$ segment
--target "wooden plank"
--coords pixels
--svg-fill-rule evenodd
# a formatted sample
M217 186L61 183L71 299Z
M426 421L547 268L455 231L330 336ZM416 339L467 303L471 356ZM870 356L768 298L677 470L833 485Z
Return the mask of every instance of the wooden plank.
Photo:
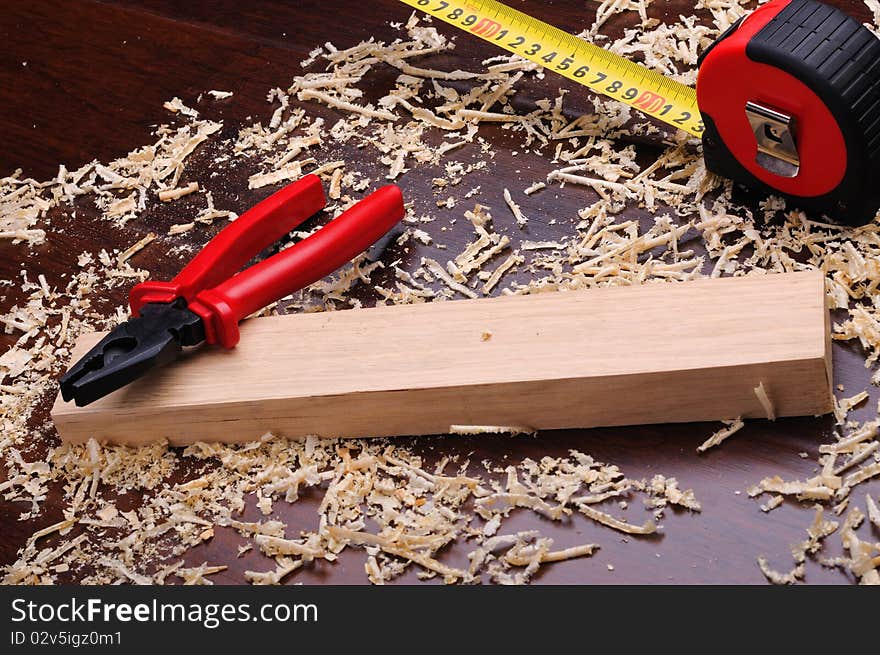
M77 442L90 438L132 444L163 438L181 444L202 440L232 442L253 439L268 431L294 436L377 436L445 433L453 425L494 425L549 429L763 417L767 414L753 391L762 382L779 416L818 415L832 410L829 323L821 272L796 273L554 293L251 319L242 325L242 342L232 351L206 346L83 409L57 399L51 414L63 440ZM75 347L74 359L103 336L86 334Z

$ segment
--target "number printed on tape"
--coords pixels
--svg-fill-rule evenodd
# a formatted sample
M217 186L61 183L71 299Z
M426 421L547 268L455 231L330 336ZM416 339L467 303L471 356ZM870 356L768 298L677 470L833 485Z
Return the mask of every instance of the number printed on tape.
M599 47L493 0L400 0L403 2L511 52L522 56L547 69L562 75L601 94L625 103L644 113L697 136L701 135L704 128L697 105L696 94L692 88L668 78L657 72Z

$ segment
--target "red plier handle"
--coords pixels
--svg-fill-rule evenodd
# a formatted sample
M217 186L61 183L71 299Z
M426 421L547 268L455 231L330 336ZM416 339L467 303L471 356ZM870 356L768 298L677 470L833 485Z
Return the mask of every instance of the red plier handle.
M250 209L223 230L170 282L149 281L136 285L130 293L130 306L135 317L146 303L169 303L179 298L184 299L190 310L202 318L205 328L205 341L231 348L239 341L238 322L251 313L322 278L344 265L379 239L403 217L405 212L400 189L393 185L383 187L347 210L315 233L291 247L243 271L238 271L251 259L325 206L325 200L320 179L314 175L306 175Z

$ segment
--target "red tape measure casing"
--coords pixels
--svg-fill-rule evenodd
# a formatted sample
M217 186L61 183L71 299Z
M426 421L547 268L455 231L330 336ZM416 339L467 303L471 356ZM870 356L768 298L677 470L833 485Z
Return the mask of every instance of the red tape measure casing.
M798 206L823 212L845 223L861 224L874 218L880 203L876 174L880 157L880 39L844 12L814 0L776 0L760 8L725 33L701 58L697 87L698 103L707 128L703 140L707 168L746 187L784 196Z

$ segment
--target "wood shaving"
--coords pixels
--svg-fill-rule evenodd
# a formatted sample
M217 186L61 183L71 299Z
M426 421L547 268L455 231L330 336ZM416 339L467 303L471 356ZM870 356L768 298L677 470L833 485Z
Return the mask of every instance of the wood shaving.
M175 96L172 100L166 101L163 105L165 109L174 113L179 113L185 116L188 116L194 118L198 118L199 112L185 105L181 99Z
M172 189L166 189L159 191L158 196L161 201L166 202L170 202L195 192L199 190L199 186L198 182L191 182L185 186Z
M699 454L720 444L724 441L743 428L745 425L743 419L736 419L732 421L724 421L726 427L719 430L714 433L696 449Z
M316 175L321 175L325 174L329 172L334 172L345 165L345 162L340 160L327 163L319 166L309 173Z
M527 226L528 220L522 213L519 205L514 202L508 189L506 187L503 191L504 199L511 211L517 223L521 227Z
M771 497L768 501L760 506L761 510L766 513L770 513L769 512L783 504L784 500L784 496L780 495L776 495Z
M857 406L866 401L870 397L866 391L863 391L849 398L844 398L836 401L836 407L835 412L838 418L838 422L842 423L847 413Z
M822 445L818 448L820 453L827 454L850 453L861 447L865 443L876 439L878 435L878 427L880 427L880 420L866 422L848 436L839 440L837 443L829 445Z
M39 219L43 218L53 205L51 201L43 198L35 181L21 178L21 171L17 170L13 175L0 179L0 240L8 240L15 244L24 242L32 246L42 244L45 239L45 231L34 227Z
M301 162L294 162L272 172L252 175L248 181L248 188L255 189L270 185L278 184L285 181L294 180L300 178L303 172Z
M383 110L377 110L369 106L362 107L350 102L336 98L324 92L310 89L303 89L297 94L297 98L301 101L310 100L315 100L324 103L331 107L353 113L357 113L367 117L393 121L397 118L394 114Z
M648 521L640 526L627 523L608 514L595 509L586 504L581 504L578 508L579 511L590 519L624 533L629 534L645 535L655 533L657 530L656 524L652 521Z
M329 199L337 200L340 198L341 194L343 170L342 168L336 168L332 174L328 192Z
M784 574L778 572L770 568L768 561L764 556L759 556L757 560L760 570L771 583L778 585L790 585L795 584L803 578L805 571L805 566L801 564L796 565L794 569Z
M157 235L151 232L128 248L122 252L117 257L117 265L121 266L129 260L133 256L139 252L155 240Z
M775 421L776 415L774 405L765 388L762 381L758 386L754 388L754 392L765 412L768 420Z
M479 297L470 289L456 281L451 276L437 261L430 258L422 258L422 265L433 275L439 279L451 289L471 299Z
M880 461L864 467L850 474L843 479L843 483L837 493L838 498L843 498L850 492L852 488L874 477L880 475Z
M543 563L565 561L571 559L593 555L599 547L597 544L583 544L583 545L571 547L557 551L542 551L539 556L539 561ZM523 555L522 550L513 553L509 551L503 556L507 562L513 566L527 566L533 559Z
M773 476L762 480L757 486L749 490L749 496L755 496L765 492L771 492L784 495L793 495L802 500L829 500L833 497L834 489L825 485L821 476L817 476L805 482L799 481L786 482L778 476Z
M678 486L678 480L672 476L668 478L658 473L646 484L638 485L653 497L646 503L650 507L656 509L663 509L670 503L694 512L701 512L702 505L698 502L692 489L680 490Z
M184 586L201 585L213 585L212 581L208 580L205 576L214 574L226 570L228 567L224 565L216 566L209 566L206 562L201 565L193 568L177 568L173 573L182 580Z
M506 273L516 266L524 262L524 258L515 252L509 256L491 273L482 287L482 292L487 295L492 291Z

